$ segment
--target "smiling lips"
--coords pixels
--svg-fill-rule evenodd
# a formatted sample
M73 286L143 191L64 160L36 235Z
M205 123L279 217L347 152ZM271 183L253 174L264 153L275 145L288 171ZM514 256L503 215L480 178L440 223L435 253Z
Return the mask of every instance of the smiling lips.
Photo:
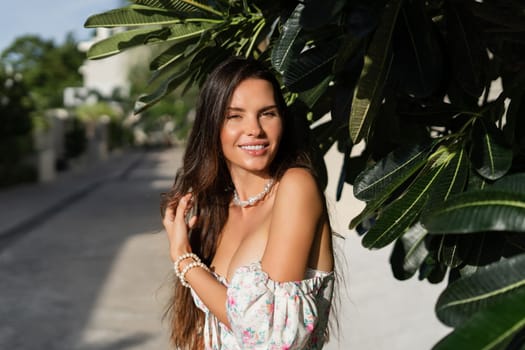
M267 143L263 144L252 144L240 145L239 147L243 150L248 152L249 154L254 155L260 155L265 153L268 147Z

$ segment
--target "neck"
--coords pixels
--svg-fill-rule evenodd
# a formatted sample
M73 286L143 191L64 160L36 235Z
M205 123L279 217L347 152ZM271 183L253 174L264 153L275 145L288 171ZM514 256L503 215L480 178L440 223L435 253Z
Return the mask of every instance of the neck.
M236 191L241 200L245 200L261 192L270 179L270 175L267 173L255 173L245 172L241 173L235 172L231 172L231 177Z

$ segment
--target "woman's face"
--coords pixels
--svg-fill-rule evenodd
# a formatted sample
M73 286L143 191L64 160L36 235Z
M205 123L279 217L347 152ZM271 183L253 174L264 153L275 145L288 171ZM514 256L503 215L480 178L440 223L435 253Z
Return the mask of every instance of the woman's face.
M274 96L273 86L266 80L254 78L250 78L243 81L235 88L225 116L220 135L221 147L230 171L267 172L272 161L277 153L282 133L282 120Z

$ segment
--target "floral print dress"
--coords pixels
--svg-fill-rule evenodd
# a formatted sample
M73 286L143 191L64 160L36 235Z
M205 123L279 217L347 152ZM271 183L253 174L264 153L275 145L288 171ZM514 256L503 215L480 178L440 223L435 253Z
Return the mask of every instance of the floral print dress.
M216 278L227 287L227 297L226 308L231 330L219 321L207 308L192 289L192 295L196 304L205 314L205 323L203 331L205 350L268 349L321 349L325 340L325 331L327 326L333 291L334 279L334 273L308 269L304 280L289 282L278 282L271 280L267 274L262 270L260 262L256 262L239 268L235 272L229 284L224 278L216 274Z

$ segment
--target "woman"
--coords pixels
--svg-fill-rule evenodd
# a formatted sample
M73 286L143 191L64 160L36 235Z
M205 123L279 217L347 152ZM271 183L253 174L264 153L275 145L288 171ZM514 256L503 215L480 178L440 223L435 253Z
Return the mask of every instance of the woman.
M165 196L163 205L166 209L163 222L168 236L170 253L178 278L171 308L172 322L172 340L178 349L321 349L325 340L334 279L334 264L330 226L324 198L314 176L308 159L293 140L292 119L287 113L286 105L275 77L258 61L232 57L215 69L208 78L201 91L194 125L188 141L183 163L171 191Z

